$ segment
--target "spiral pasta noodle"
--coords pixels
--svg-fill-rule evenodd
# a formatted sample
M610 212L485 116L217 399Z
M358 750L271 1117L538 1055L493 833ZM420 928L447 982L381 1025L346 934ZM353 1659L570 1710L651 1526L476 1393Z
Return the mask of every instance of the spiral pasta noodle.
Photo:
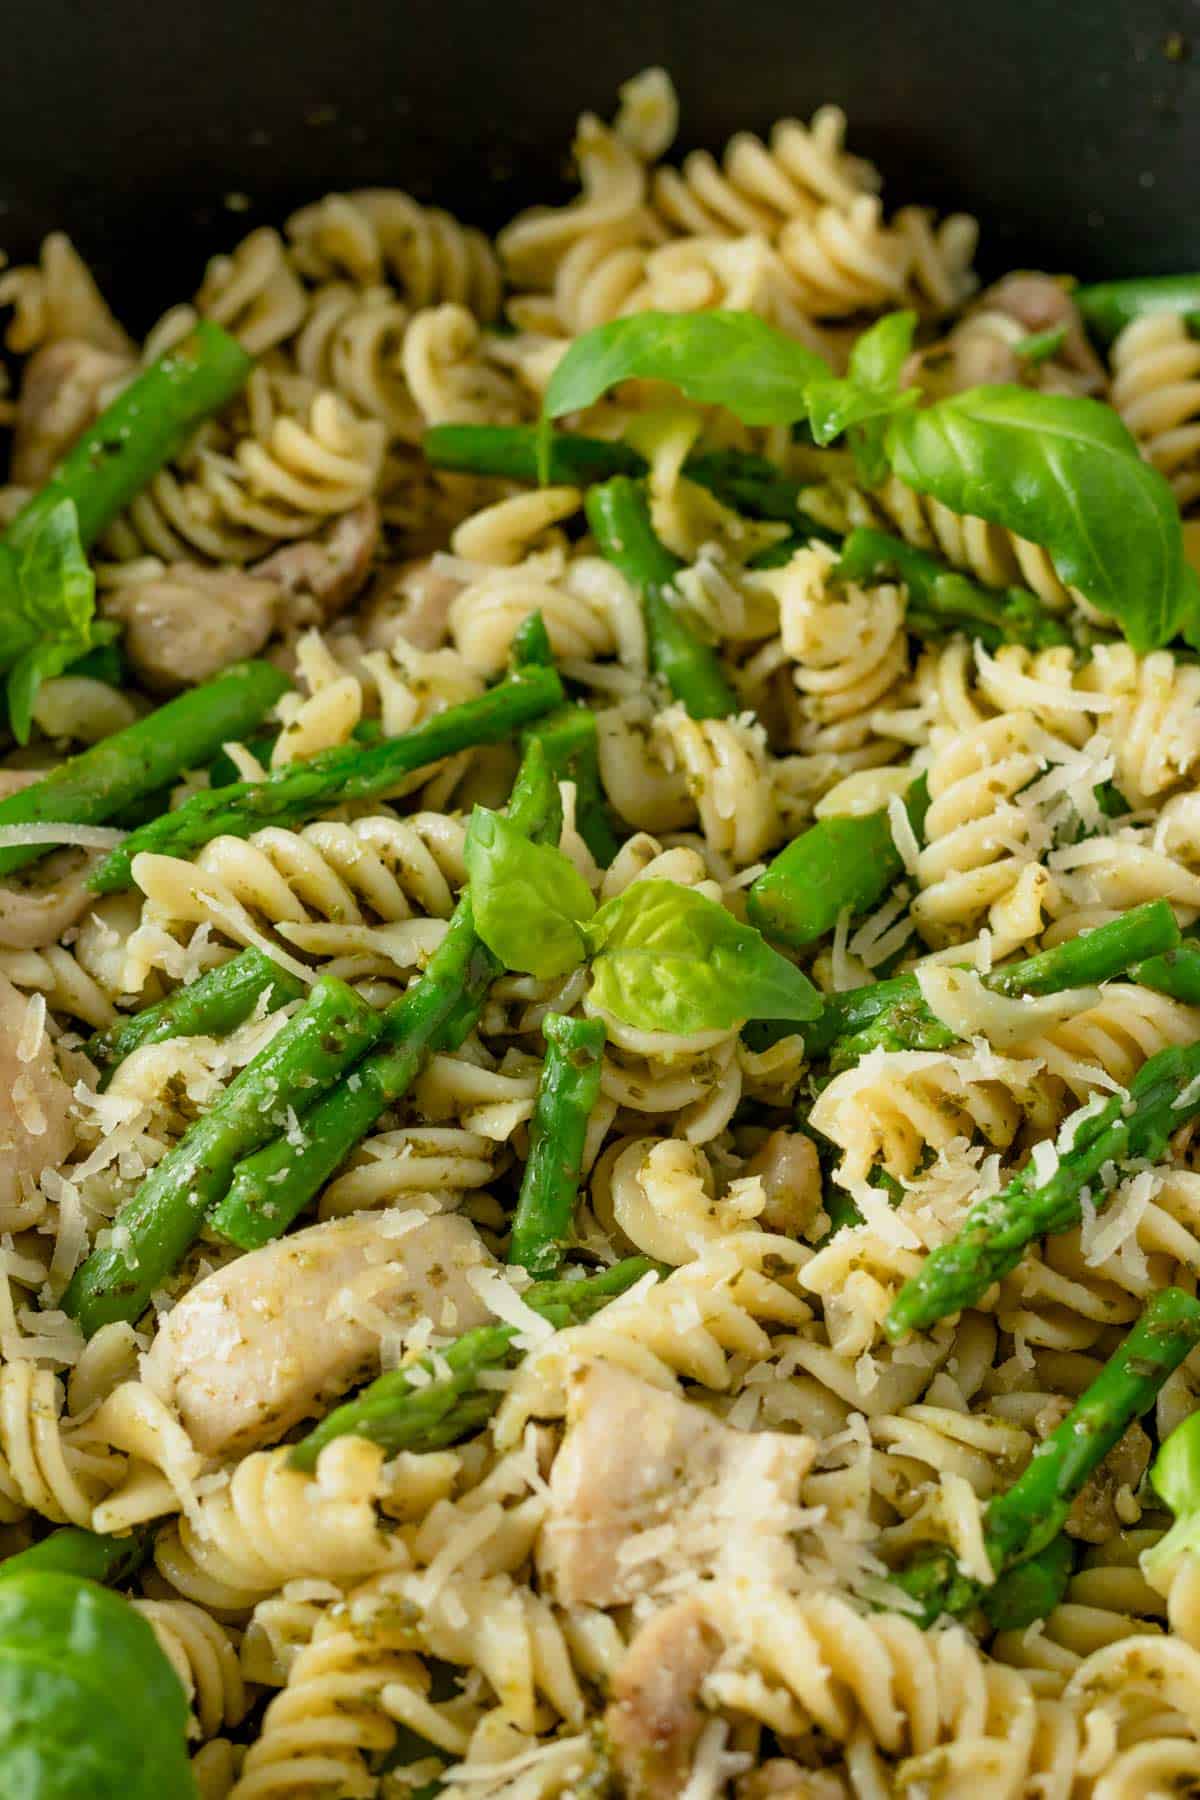
M1134 320L1121 331L1112 347L1112 403L1152 465L1168 478L1182 508L1189 508L1200 494L1200 350L1181 316L1165 313Z
M293 214L285 228L294 265L308 278L325 279L345 274L360 288L369 288L389 279L410 305L416 308L447 302L467 307L483 320L493 318L500 304L500 275L496 257L485 236L438 208L424 207L397 189L369 189L330 196Z
M394 1562L403 1553L382 1529L375 1508L382 1456L371 1446L346 1440L332 1446L313 1478L288 1468L286 1451L252 1453L237 1465L226 1488L202 1499L193 1520L185 1516L155 1542L155 1564L162 1578L185 1599L227 1615L246 1611L259 1599L318 1565L325 1577L343 1582L359 1579Z

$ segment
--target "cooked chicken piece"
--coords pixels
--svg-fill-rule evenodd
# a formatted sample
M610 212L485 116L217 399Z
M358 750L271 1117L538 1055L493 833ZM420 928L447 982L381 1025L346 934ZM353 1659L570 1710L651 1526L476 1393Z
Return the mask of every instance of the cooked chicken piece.
M813 1220L822 1205L822 1187L818 1156L814 1142L803 1134L780 1129L772 1132L742 1171L747 1176L760 1176L767 1202L757 1222L765 1229L791 1237L798 1237Z
M1014 347L1007 321L984 315L978 318L967 317L958 323L946 338L912 353L906 361L902 378L902 386L920 385L926 400L941 400L979 385L1019 383L1024 372L1023 364Z
M335 519L315 536L277 549L252 567L251 574L274 583L283 592L277 619L281 629L296 630L325 625L345 610L367 581L379 540L381 523L375 502L367 501Z
M206 568L182 561L167 566L160 575L116 588L103 598L104 615L120 620L124 627L124 649L141 680L154 692L173 693L185 686L203 682L228 665L260 652L275 626L281 591L274 583L231 568Z
M623 1603L654 1587L668 1566L710 1567L729 1532L744 1523L744 1492L753 1493L756 1514L761 1515L764 1501L777 1502L780 1513L795 1505L801 1479L811 1464L813 1449L808 1438L769 1432L743 1433L729 1428L696 1405L598 1360L571 1368L567 1382L567 1431L549 1477L550 1505L538 1548L539 1565L563 1604L606 1606ZM672 1527L670 1546L641 1555L637 1539L668 1524ZM766 1529L756 1516L753 1529Z
M239 1258L197 1283L164 1319L143 1367L146 1377L165 1400L172 1402L200 1452L225 1456L277 1441L291 1426L352 1385L375 1376L380 1366L379 1315L397 1326L428 1317L438 1332L453 1336L485 1322L490 1314L467 1280L468 1272L493 1262L471 1224L458 1216L436 1216L411 1226L411 1209L358 1214L312 1226Z
M943 340L913 353L905 364L904 384L919 383L927 399L940 400L978 385L1025 382L1050 392L1089 393L1104 389L1104 368L1088 341L1078 311L1067 290L1051 276L1033 271L1009 275L983 293ZM1041 366L1018 353L1024 338L1065 326L1063 342Z
M50 1038L38 1025L34 1003L0 974L0 1218L21 1201L24 1181L36 1181L44 1169L62 1161L72 1148L73 1136L70 1120L71 1091L60 1073Z
M64 339L44 345L32 355L24 370L15 423L10 466L10 481L32 487L43 485L67 449L101 411L107 391L136 366L128 356L113 353L77 339Z
M432 558L421 558L381 571L363 608L360 626L365 647L370 650L389 650L399 636L418 649L432 651L444 645L448 636L449 610L463 583L436 569Z
M1064 1528L1071 1537L1093 1544L1109 1542L1120 1530L1137 1521L1138 1509L1133 1497L1150 1462L1152 1443L1142 1426L1134 1421L1096 1469L1074 1501ZM1036 1415L1035 1425L1041 1439L1050 1436L1070 1410L1071 1401L1057 1397L1049 1399Z
M1099 389L1104 385L1104 367L1086 335L1079 312L1067 288L1059 281L1045 273L1029 271L1009 274L983 293L971 311L1000 311L1013 318L1031 335L1062 326L1066 327L1064 340L1054 359L1087 378Z
M65 931L85 916L95 899L85 883L101 858L100 853L70 848L57 851L22 870L6 876L0 884L0 949L37 950L57 942Z
M738 1780L736 1787L737 1800L852 1800L852 1791L842 1774L829 1770L806 1769L789 1759L779 1757L770 1759Z
M636 1634L615 1674L605 1715L605 1728L614 1769L627 1800L675 1800L687 1784L695 1748L708 1717L700 1703L701 1686L720 1658L723 1644L697 1597L683 1599L650 1619Z

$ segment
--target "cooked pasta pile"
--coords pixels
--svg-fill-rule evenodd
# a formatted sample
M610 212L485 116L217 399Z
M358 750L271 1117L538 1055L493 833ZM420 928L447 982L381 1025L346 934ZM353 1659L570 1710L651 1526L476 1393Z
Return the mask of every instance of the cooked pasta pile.
M19 375L1 517L11 524L105 405L208 320L255 358L252 371L95 535L96 647L44 670L0 768L5 797L246 658L282 671L256 723L166 779L153 805L2 828L0 910L0 1547L11 1558L65 1525L137 1548L114 1577L186 1690L192 1774L203 1797L628 1794L635 1800L875 1800L878 1796L1127 1800L1200 1790L1200 1560L1152 1554L1172 1519L1151 1461L1198 1404L1200 1353L1179 1354L1063 1508L1061 1580L1033 1617L991 1606L990 1515L1165 1288L1193 1295L1200 1270L1200 1181L1189 1058L1200 1038L1200 978L1185 980L1200 903L1200 668L1179 642L1143 649L1053 547L856 458L848 427L831 441L632 377L569 413L566 433L633 458L603 473L629 483L668 575L641 592L625 537L603 528L598 475L521 480L427 448L430 427L535 427L568 347L594 328L647 313L753 315L842 378L872 321L915 313L898 387L926 408L988 383L1114 409L1187 518L1200 503L1200 347L1181 313L1133 317L1106 348L1085 334L1068 281L1022 272L978 290L973 219L888 204L835 107L672 163L676 98L660 70L628 82L614 123L579 121L577 198L520 214L494 242L396 189L329 195L212 261L196 294L134 344L64 237L0 278ZM519 794L549 703L286 816L182 838L152 835L209 791L351 760L537 680L562 683L592 757L551 768L550 805L521 836ZM905 1334L890 1310L982 1200L1056 1179L1108 1104L1118 1133L1140 1104L1139 1073L1163 1051L1181 1058L1157 1149L1129 1140L998 1276ZM757 883L785 846L830 823L880 832L865 882L814 933L778 928ZM724 1012L643 1011L675 979L665 938L623 988L602 971L644 885L710 932ZM461 1031L443 1023L344 1140L338 1131L454 946L468 890L488 967ZM193 1219L159 1269L136 1209L166 1190L197 1131L255 1092L233 1162L188 1165ZM527 967L499 947L487 871L535 852L563 895ZM1031 957L1127 930L1135 912L1167 935L1122 966L1051 988L996 980ZM792 511L751 506L696 472L727 452L799 494ZM891 1579L935 1550L972 1594L927 1616ZM341 1429L333 1409L382 1375L419 1425ZM685 621L689 656L729 705L694 705L662 646L660 603ZM517 1266L513 1214L563 1186L575 1213ZM223 1016L169 1010L191 985L243 979L258 986ZM324 1073L283 1081L311 1010L329 1003ZM539 1301L539 1275L589 1282L612 1269L611 1294ZM577 1082L575 1171L553 1135L561 1082ZM885 533L893 562L847 563L853 533ZM1019 605L1036 630L973 623L970 607ZM451 1345L501 1330L466 1381ZM909 975L900 1016L857 994ZM741 976L720 958L734 940L765 960ZM752 997L769 977L794 996L781 1013ZM293 1167L337 1142L301 1195ZM133 856L126 878L95 885L105 858ZM121 1030L165 1002L161 1031Z

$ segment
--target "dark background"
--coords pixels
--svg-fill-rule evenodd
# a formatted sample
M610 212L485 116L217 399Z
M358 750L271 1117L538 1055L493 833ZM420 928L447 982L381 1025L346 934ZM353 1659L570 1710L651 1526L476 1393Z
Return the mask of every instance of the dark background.
M585 106L611 117L618 82L654 61L670 69L683 99L681 147L720 146L729 134L836 99L851 115L851 145L883 165L890 204L910 198L980 211L985 270L1029 262L1086 276L1186 269L1200 264L1200 0L856 0L814 5L801 0L579 0L575 6L472 0L26 0L9 22L0 168L0 240L14 260L30 255L44 229L61 225L75 238L136 327L197 285L207 255L298 202L350 185L395 184L493 227L526 201L563 194L573 120ZM248 198L250 210L230 211L229 195Z

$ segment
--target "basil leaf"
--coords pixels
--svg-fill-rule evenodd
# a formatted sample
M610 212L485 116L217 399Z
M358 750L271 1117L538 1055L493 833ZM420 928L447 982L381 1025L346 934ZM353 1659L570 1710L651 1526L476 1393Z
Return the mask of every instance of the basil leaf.
M0 543L0 672L11 672L8 690L10 725L21 743L28 740L33 700L42 680L59 673L91 647L96 582L80 540L75 503L65 499L47 513L17 547Z
M0 1584L0 1795L37 1795L40 1800L196 1800L197 1791L186 1748L188 1702L150 1627L124 1599L91 1582L63 1574L36 1572L14 1576Z
M71 637L47 638L23 654L8 673L5 685L10 730L20 744L27 743L31 731L33 706L42 682L56 677L79 662L81 657L91 651L99 651L112 645L119 632L115 623L93 622L82 643Z
M739 923L725 908L690 889L666 880L638 881L599 909L585 931L595 954L591 997L597 1006L636 1029L680 1034L736 1028L750 1018L810 1020L822 1011L821 997L802 972L769 946L755 928Z
M877 485L887 473L882 423L898 410L915 406L919 397L916 389L901 390L899 384L903 366L911 348L917 314L907 311L887 315L859 337L851 354L847 377L814 380L805 392L813 440L824 446L849 430L860 475L870 485Z
M596 906L585 880L566 856L554 846L532 843L501 814L476 806L468 828L465 850L475 928L486 945L506 967L546 979L568 972L583 960L586 946L579 924L591 916Z
M747 424L789 424L807 417L805 392L809 383L829 374L822 358L750 312L716 311L679 314L646 312L619 319L577 337L555 369L544 399L543 416L553 418L586 408L615 385L630 378L663 380L700 403L724 405Z
M1193 643L1200 632L1200 584L1185 560L1178 507L1166 480L1139 457L1134 440L1113 410L1095 400L1034 392L1015 385L974 388L918 412L896 414L888 424L886 444L891 467L901 480L960 514L978 515L1046 548L1061 579L1118 622L1134 649L1145 651L1166 643L1181 629Z

